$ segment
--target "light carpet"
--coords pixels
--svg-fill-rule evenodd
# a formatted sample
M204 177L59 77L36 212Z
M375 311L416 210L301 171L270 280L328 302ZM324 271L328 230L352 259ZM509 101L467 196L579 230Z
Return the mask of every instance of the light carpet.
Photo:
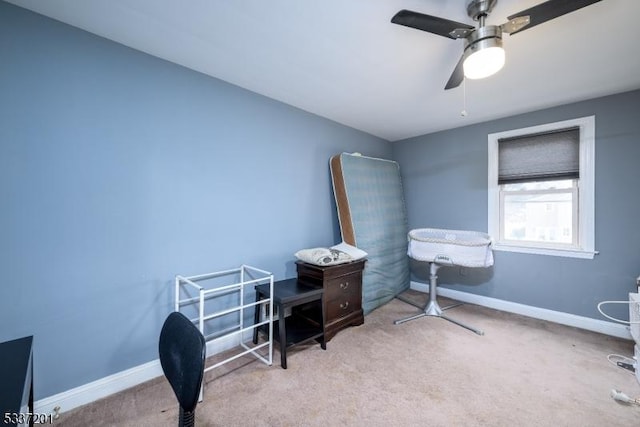
M242 358L207 373L204 396L196 411L196 425L203 426L540 426L640 426L640 407L619 404L610 397L611 388L619 389L632 397L640 396L640 386L633 374L610 363L607 354L633 355L633 342L473 305L464 305L447 311L448 315L483 330L486 335L480 336L440 318L424 317L396 326L392 321L416 314L420 310L396 299L368 314L363 325L341 331L328 344L325 352L317 344L293 347L288 353L288 370L281 369L277 350L271 368L252 357ZM63 426L177 426L178 406L168 382L162 377L64 414L54 424ZM424 304L428 295L410 290L404 294L408 298Z

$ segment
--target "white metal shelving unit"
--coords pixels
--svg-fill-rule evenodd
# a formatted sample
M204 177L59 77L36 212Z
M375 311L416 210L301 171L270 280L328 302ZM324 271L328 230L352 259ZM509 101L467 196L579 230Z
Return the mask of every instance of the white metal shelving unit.
M185 306L197 305L198 316L190 319L197 326L207 342L231 338L237 335L238 343L244 350L210 366L205 368L205 373L238 358L250 353L266 364L272 365L273 343L273 303L273 273L243 264L239 268L186 277L179 275L175 276L175 311L181 311ZM214 319L233 314L237 313L238 320L236 324L205 335L205 322ZM246 286L254 286L269 283L270 291L270 297L259 301L245 302ZM269 332L267 341L250 347L244 339L245 333L264 325L268 325ZM205 302L210 301L234 294L238 295L238 304L231 306L217 309L210 313L206 313ZM250 309L256 310L258 305L263 306L267 303L267 314L263 320L245 326L245 310ZM209 281L209 283L218 282L228 277L239 278L239 282L230 284L222 285L218 283L213 287L206 287L203 282ZM268 346L268 353L266 357L260 354L258 350ZM194 291L198 296L193 296Z

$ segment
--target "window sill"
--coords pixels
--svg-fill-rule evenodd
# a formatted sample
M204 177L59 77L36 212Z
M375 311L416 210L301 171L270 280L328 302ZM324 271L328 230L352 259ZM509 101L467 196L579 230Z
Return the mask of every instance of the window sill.
M493 251L499 251L523 253L531 254L555 256L588 259L593 259L598 252L596 251L592 251L573 249L542 248L536 247L518 246L501 244L493 242L492 247Z

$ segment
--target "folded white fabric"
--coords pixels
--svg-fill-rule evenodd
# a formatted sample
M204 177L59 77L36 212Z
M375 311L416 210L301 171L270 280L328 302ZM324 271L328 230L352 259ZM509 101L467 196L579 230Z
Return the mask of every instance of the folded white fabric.
M353 246L347 244L343 242L330 248L322 248L324 247L305 249L301 250L295 253L296 258L304 262L321 266L325 266L351 262L365 257L367 253Z
M342 241L340 244L332 246L331 249L339 250L348 254L354 259L352 260L357 260L367 257L368 253L354 246L348 244Z

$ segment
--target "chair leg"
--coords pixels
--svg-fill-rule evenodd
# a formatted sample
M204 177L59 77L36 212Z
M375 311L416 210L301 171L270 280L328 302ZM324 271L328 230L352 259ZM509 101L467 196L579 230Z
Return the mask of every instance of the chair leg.
M444 315L442 311L462 305L462 303L454 304L445 308L441 308L437 301L437 271L441 266L433 262L430 265L429 300L422 313L417 314L407 318L394 321L394 324L398 325L421 317L428 316L440 317L457 325L467 329L479 335L484 335L483 331L470 326Z
M194 427L195 423L195 409L192 411L185 411L181 406L180 408L179 423L179 427Z

